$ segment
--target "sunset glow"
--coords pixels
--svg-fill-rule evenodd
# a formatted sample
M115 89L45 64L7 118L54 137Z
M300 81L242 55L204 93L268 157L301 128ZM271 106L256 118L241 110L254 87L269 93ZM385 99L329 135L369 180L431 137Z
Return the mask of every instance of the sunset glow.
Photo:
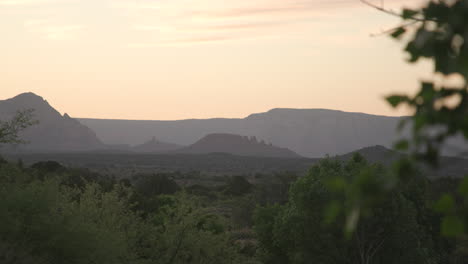
M242 117L255 112L263 112L273 108L324 108L375 114L397 115L402 113L390 109L381 98L385 95L398 90L413 91L418 88L418 79L427 76L430 71L427 65L412 67L406 64L401 51L402 45L384 36L374 37L369 36L397 25L400 20L363 5L359 0L121 0L0 0L0 32L3 37L0 43L0 99L6 99L23 92L31 91L44 97L60 111L79 117L138 119L174 119L220 117ZM387 7L397 10L403 6L416 5L418 0L384 1Z

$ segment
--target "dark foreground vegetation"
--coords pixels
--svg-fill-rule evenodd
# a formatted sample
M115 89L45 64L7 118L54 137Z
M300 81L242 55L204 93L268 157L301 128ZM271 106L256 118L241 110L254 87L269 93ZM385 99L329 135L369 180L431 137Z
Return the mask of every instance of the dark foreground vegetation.
M465 263L468 258L467 240L442 237L440 233L441 216L433 210L436 200L444 193L455 193L459 180L447 178L430 181L421 175L412 179L394 190L364 215L357 225L356 231L349 236L343 234L342 221L332 207L346 207L348 202L340 193L334 191L333 179L341 178L368 182L375 182L392 177L392 171L378 164L371 164L356 154L352 159L346 162L329 159L324 160L315 165L306 176L298 178L288 174L258 178L254 185L242 177L229 177L219 186L190 185L182 187L175 182L172 174L137 174L128 179L119 180L82 169L69 169L55 162L42 162L26 167L20 163L0 161L0 263L217 263ZM375 185L369 184L366 191L376 192Z

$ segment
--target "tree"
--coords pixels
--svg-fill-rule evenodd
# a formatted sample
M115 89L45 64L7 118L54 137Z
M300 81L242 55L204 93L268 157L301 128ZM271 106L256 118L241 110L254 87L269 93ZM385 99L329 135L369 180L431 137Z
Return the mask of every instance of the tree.
M372 182L377 183L386 178L386 169L379 165L368 164L361 156L357 155L346 163L328 159L321 162L313 167L308 175L295 182L291 188L288 203L282 206L278 205L262 207L257 210L255 217L255 228L258 234L263 260L267 263L356 263L366 264L371 263L430 263L437 259L437 252L434 248L432 237L425 234L433 227L428 223L420 220L420 214L429 210L425 204L417 204L413 200L424 199L423 193L410 189L410 194L398 189L392 190L378 202L378 207L366 207L363 203L376 201L367 199L368 192L374 192ZM354 231L346 239L342 232L342 224L349 221L343 212L356 209L356 202L363 208L359 213L365 216L355 224ZM360 192L351 197L360 197L351 200L341 192L333 191L343 184L345 192ZM336 179L342 179L346 181L337 184ZM328 206L328 201L332 201L332 207Z
M238 176L234 176L229 179L227 184L224 188L224 193L228 195L237 196L243 195L249 193L252 189L252 185L244 178L246 177Z
M19 134L25 129L37 123L37 121L33 120L33 111L31 108L30 110L18 111L14 117L10 120L6 121L0 121L0 144L16 144L25 143L21 139Z
M200 206L197 200L192 197L188 197L185 193L181 193L175 196L160 196L159 199L166 199L166 205L161 206L159 212L148 218L149 223L152 223L147 233L150 234L146 241L145 245L141 246L139 250L149 259L154 259L158 263L168 264L187 263L246 263L236 251L224 230L224 223L220 216L214 214L207 208Z
M133 199L137 204L137 209L143 212L146 217L148 214L157 212L164 203L164 199L160 199L158 196L162 195L166 195L173 194L180 190L180 188L175 181L170 175L162 173L158 174L138 174L132 177L133 185L135 191L133 195Z
M126 199L118 196L116 191L103 193L97 185L88 185L83 192L75 189L65 188L56 180L51 179L42 181L28 179L22 180L31 176L12 168L0 171L0 174L13 174L10 182L2 177L0 192L0 263L7 263L118 263L127 263L136 258L133 249L136 233L141 222L137 215L130 211Z
M240 254L227 232L226 219L211 208L202 206L196 198L182 193L174 195L155 194L149 197L141 196L142 199L157 199L158 209L144 214L137 209L131 195L136 191L132 186L116 184L108 190L100 185L98 180L88 181L83 177L84 186L69 184L68 174L70 169L62 167L58 170L48 172L46 178L36 171L39 169L21 168L13 162L0 166L0 264L57 263L85 264L94 263L130 263L141 264L154 263L158 264L197 263L248 263L246 257Z

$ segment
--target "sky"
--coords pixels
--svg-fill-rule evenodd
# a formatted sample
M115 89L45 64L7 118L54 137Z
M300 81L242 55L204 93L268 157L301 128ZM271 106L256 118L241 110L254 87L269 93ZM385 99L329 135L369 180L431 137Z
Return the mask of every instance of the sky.
M43 97L59 111L74 117L165 120L224 117L241 118L253 113L265 112L273 108L323 108L383 115L403 115L405 110L395 111L384 102L384 96L396 92L416 92L420 80L430 78L431 67L427 62L412 66L404 61L407 57L402 51L404 44L378 34L399 24L399 19L373 9L356 0L0 0L0 101L24 92L33 92ZM385 0L385 7L394 10L417 5L421 0ZM372 0L378 5L382 0Z

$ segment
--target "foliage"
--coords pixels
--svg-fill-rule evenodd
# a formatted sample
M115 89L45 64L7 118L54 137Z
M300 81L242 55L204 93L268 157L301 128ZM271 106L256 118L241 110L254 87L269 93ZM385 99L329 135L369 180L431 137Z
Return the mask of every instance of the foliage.
M265 263L309 263L311 259L318 263L437 263L443 254L435 247L434 240L442 239L438 236L432 237L429 231L434 228L433 222L424 220L430 210L426 207L424 191L416 192L418 186L422 188L421 184L414 185L408 190L391 190L379 202L379 207L370 207L365 211L359 212L365 216L361 221L355 223L354 231L346 240L343 236L341 226L349 221L342 212L356 207L355 202L369 202L365 192L374 192L372 185L365 185L367 188L354 188L352 184L359 184L363 178L371 178L377 181L385 177L386 170L380 166L369 164L360 157L356 157L345 164L334 160L325 160L312 168L309 174L295 182L291 188L288 204L282 205L272 205L258 208L255 215L255 227L261 247L261 256ZM359 189L362 200L350 200L342 193L333 191L330 185L338 176L348 180L351 185L344 189L351 192ZM324 213L333 215L334 222L328 216L324 218ZM331 200L335 206L330 208L327 204Z
M170 175L162 174L153 174L155 175L147 174L138 174L132 178L135 187L140 194L147 196L151 196L163 194L174 194L180 189L176 182L172 179Z
M144 253L151 258L157 259L161 263L235 263L239 260L237 259L235 248L231 247L228 237L224 231L224 225L222 219L205 208L201 208L194 199L189 199L184 193L174 197L174 202L167 206L161 209L161 213L152 217L149 221L154 223L154 235L149 241L151 244L147 246L147 251Z
M395 163L396 174L403 184L415 175L415 168L418 161L423 161L438 168L442 149L447 146L447 139L458 136L468 141L468 0L454 0L426 1L422 7L413 9L405 9L399 14L364 0L360 1L388 14L401 17L404 23L400 26L390 31L392 37L406 42L404 51L409 54L409 63L415 63L423 59L431 61L434 66L434 75L439 77L440 81L423 81L419 90L415 95L397 94L386 97L387 101L392 107L406 106L414 111L413 115L401 122L400 129L410 124L412 131L410 140L403 139L395 143L395 148L400 151L409 152L409 156ZM435 206L435 210L445 216L441 223L441 232L447 236L458 236L466 233L468 226L468 175L458 189L457 195L461 197L464 202L455 204L453 194L443 194ZM466 155L466 150L459 149L460 155ZM393 184L391 188L399 188L401 184Z
M288 173L251 179L248 193L235 195L224 192L234 179L225 177L226 185L215 185L181 188L169 177L154 177L149 175L130 181L117 180L113 177L100 175L84 169L71 169L54 162L41 162L28 167L6 162L0 165L0 263L111 263L259 263L308 263L312 261L322 263L454 263L465 258L467 250L466 242L442 238L440 234L441 214L430 210L436 203L431 199L447 192L455 197L454 202L457 206L465 201L453 188L460 182L445 179L432 183L423 178L412 177L404 183L395 181L391 170L375 164L370 164L356 154L349 162L342 163L332 159L324 160L310 170L309 174L293 182L294 177ZM355 229L346 239L341 228L357 204L361 221L355 223ZM281 182L286 182L282 188L269 188ZM281 204L267 205L269 201L280 201ZM289 192L283 189L291 185Z
M244 177L240 176L235 176L230 178L228 182L226 187L224 189L224 193L228 195L238 196L241 195L249 193L252 189L252 186Z
M11 251L18 252L26 258L34 258L39 263L91 263L95 261L102 263L121 263L125 259L130 257L130 250L127 246L126 239L128 233L124 231L133 221L121 200L112 193L101 195L96 186L90 185L80 196L80 203L73 201L72 192L66 191L54 180L41 181L3 183L0 193L1 198L0 207L0 231L3 243ZM10 259L11 263L22 263L21 259ZM1 251L0 258L6 258L5 253Z
M201 204L197 200L182 193L171 195L151 194L146 198L159 200L157 210L146 212L146 216L136 207L134 195L138 190L131 186L124 186L114 180L112 188L107 189L107 184L98 177L94 178L82 177L79 182L85 184L78 186L72 183L69 176L77 172L51 163L36 164L33 168L23 168L11 163L0 164L0 263L9 263L134 263L246 263L246 258L238 253L238 249L229 238L226 220Z
M163 174L153 174L155 175L147 174L138 174L132 178L133 186L135 190L133 194L132 199L136 204L136 209L142 212L145 217L149 214L155 213L164 205L171 201L166 200L167 196L158 196L165 194L175 194L180 188L174 180L167 175Z
M418 21L412 28L400 27L391 35L399 40L409 35L405 50L410 56L409 62L414 63L423 58L431 60L434 65L434 73L439 74L445 78L457 78L459 83L455 85L441 85L434 82L423 81L419 91L415 96L401 95L388 96L387 101L393 106L407 105L416 111L412 118L413 136L411 142L401 141L396 146L405 151L409 146L417 159L421 158L433 165L437 165L441 147L448 138L460 134L468 141L468 2L464 0L454 1L430 1L423 7L419 9L404 9L401 16L405 21ZM457 207L451 194L444 194L438 202L435 209L446 216L442 222L441 230L445 235L454 236L464 233L468 227L468 178L459 186L459 195L463 196L466 201Z
M31 165L31 168L39 171L48 173L49 172L57 172L65 170L66 168L59 163L54 161L46 161L42 162L38 162Z

